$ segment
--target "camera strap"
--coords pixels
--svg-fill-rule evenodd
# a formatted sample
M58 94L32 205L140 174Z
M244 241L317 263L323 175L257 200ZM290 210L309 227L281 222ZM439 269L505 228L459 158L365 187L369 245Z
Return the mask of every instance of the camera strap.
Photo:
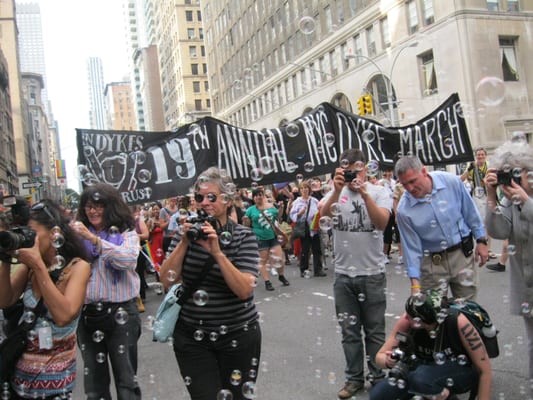
M207 274L210 268L214 265L215 261L213 257L210 254L204 265L200 274L193 282L190 286L183 285L183 291L181 295L177 301L178 304L183 305L192 295L203 280ZM186 254L183 261L182 265L185 266L187 258L187 254Z

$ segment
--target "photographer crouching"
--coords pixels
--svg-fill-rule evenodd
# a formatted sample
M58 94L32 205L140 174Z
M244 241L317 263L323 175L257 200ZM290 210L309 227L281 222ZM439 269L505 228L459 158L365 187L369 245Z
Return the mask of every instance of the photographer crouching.
M446 301L438 291L429 291L411 296L407 299L404 312L393 328L391 333L384 344L376 355L376 363L381 367L390 369L389 376L375 385L369 392L369 400L409 399L415 395L434 400L457 399L456 394L477 390L479 400L490 400L492 374L490 360L483 342L476 329L463 314L459 313L457 317L457 329L450 324L455 324L453 313L447 313Z

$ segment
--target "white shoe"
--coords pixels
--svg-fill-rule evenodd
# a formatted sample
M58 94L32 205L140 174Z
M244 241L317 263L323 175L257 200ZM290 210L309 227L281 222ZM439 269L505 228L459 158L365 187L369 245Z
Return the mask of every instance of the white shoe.
M398 259L398 264L403 264L403 256L399 256Z

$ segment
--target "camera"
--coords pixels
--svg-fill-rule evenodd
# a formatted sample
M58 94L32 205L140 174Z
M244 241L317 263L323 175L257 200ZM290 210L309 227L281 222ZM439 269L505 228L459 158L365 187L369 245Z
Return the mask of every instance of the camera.
M417 358L414 352L414 344L412 338L409 334L401 332L397 332L396 337L400 345L392 351L391 358L397 361L388 373L388 377L397 380L395 381L401 380L406 381L409 373L417 364Z
M348 170L344 170L344 178L346 183L349 183L356 179L358 174L362 171L358 170L354 170L352 171Z
M498 170L497 173L497 183L500 185L510 186L513 179L517 184L519 184L520 186L521 180L521 176L518 174L514 174L514 172L508 171Z
M194 225L186 232L187 239L192 242L202 239L205 240L209 236L203 232L202 227L205 223L205 222L209 222L212 226L216 228L216 219L210 216L203 210L199 210L197 216L187 218L185 221Z
M9 251L13 251L22 248L28 248L34 245L36 235L34 231L27 227L23 226L21 227L17 227L10 230L2 231L0 233L0 252L4 253Z

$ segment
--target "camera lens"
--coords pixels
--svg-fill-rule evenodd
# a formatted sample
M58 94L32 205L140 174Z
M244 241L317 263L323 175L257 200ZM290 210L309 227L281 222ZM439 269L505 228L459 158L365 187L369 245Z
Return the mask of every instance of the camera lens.
M4 251L12 251L20 248L22 244L25 240L25 237L21 234L9 231L2 231L0 234L0 248Z

